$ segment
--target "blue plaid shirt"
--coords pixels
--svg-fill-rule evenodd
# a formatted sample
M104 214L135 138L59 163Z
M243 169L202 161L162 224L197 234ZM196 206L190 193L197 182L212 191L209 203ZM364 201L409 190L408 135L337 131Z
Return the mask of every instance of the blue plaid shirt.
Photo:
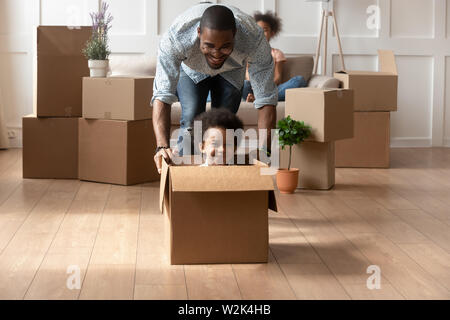
M177 17L169 29L162 37L159 47L152 102L156 99L168 104L178 101L176 91L181 66L186 74L197 84L208 77L219 74L230 83L239 90L243 87L246 67L248 62L250 79L255 98L255 107L259 108L265 105L277 105L278 97L278 91L274 81L274 64L271 53L271 48L264 35L263 31L256 23L253 18L234 7L226 6L234 13L237 30L234 43L234 50L219 70L210 68L201 50L197 32L203 12L213 4L198 4Z

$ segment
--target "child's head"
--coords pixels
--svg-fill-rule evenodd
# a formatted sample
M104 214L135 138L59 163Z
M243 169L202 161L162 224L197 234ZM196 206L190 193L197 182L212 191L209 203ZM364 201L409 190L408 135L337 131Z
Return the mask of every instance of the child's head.
M259 26L264 30L264 34L267 40L268 41L277 36L280 32L282 28L282 23L280 18L276 16L273 12L269 11L265 12L267 13L262 13L258 11L254 13L254 18Z
M226 129L232 129L234 130L243 129L243 123L235 114L224 108L214 108L209 111L202 113L194 119L197 121L201 121L202 127L202 133L203 139L199 146L200 151L206 156L206 160L209 165L220 164L227 164L230 159L234 156L237 147L240 141L235 135L233 141L227 141L226 136ZM232 143L234 146L233 154L227 153L227 145L229 148Z

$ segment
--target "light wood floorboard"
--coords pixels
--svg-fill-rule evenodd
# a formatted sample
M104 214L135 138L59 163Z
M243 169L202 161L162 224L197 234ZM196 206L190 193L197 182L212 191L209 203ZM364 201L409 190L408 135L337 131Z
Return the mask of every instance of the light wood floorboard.
M336 168L336 186L330 191L297 190L293 195L276 194L280 212L269 212L270 261L266 264L170 265L167 246L168 232L167 220L159 211L159 182L146 183L128 187L74 180L22 179L22 149L0 150L0 299L291 299L450 299L450 148L417 148L413 149L392 149L391 169L364 169ZM367 285L369 266L379 266L381 273L380 289L370 290ZM67 287L74 275L79 277L79 287Z

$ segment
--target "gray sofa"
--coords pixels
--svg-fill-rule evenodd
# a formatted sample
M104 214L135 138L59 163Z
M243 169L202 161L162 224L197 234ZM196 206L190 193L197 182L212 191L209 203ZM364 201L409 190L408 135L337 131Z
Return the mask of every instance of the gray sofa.
M339 80L328 76L312 75L314 61L313 56L307 55L300 55L298 56L287 56L287 60L284 65L283 74L283 82L294 76L301 75L308 81L308 87L321 88L339 88ZM110 57L110 68L108 76L154 76L156 67L156 57L152 56L141 56L135 57L115 55ZM257 111L254 107L253 103L249 103L242 101L237 115L243 120L245 128L253 128L257 127ZM181 107L178 102L172 105L171 116L172 130L179 126L181 111ZM279 102L277 108L277 119L283 118L285 114L285 102ZM211 108L208 103L207 109Z

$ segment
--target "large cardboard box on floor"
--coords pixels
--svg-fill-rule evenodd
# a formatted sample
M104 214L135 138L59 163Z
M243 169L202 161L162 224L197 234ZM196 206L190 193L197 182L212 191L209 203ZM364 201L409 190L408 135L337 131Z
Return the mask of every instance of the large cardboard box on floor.
M23 178L45 178L50 179L54 178L69 179L78 179L78 118L70 118L66 117L60 118L38 118L34 115L29 115L22 118L23 138Z
M353 94L352 90L335 89L299 88L297 89L288 89L286 92L285 114L298 121L303 121L308 125L312 127L312 134L308 141L327 142L353 137Z
M333 187L335 183L335 142L327 142L323 143L319 142L306 141L298 145L292 146L292 155L291 168L299 168L298 188L303 189L327 190ZM283 150L280 150L280 167L284 167L287 168L289 156L289 146Z
M159 177L153 158L156 147L156 143L151 119L147 120L126 121L112 120L92 120L81 118L79 120L79 179L91 181L124 185L128 185L153 181L157 181Z
M379 72L361 71L351 71L347 70L334 73L334 77L340 80L343 88L354 89L354 111L397 111L397 105L398 73L394 53L391 51L378 50L379 62Z
M178 166L168 165L163 161L160 190L160 209L166 216L169 227L168 238L171 264L241 263L262 263L268 261L268 209L276 210L273 179L268 175L261 175L261 169L258 165L214 166L205 167L182 165Z
M336 167L354 167L377 168L388 168L390 160L390 112L354 112L355 122L355 129L354 138L336 142Z
M37 53L34 58L34 112L39 117L81 117L82 113L82 77L89 76L88 60L83 56L82 51L92 32L92 27L86 27L77 28L70 29L65 26L39 26L37 29Z
M144 78L118 77L96 78L85 77L83 80L83 118L100 119L127 120L135 120L150 119L152 115L152 110L150 106L152 95L153 81L154 77Z

